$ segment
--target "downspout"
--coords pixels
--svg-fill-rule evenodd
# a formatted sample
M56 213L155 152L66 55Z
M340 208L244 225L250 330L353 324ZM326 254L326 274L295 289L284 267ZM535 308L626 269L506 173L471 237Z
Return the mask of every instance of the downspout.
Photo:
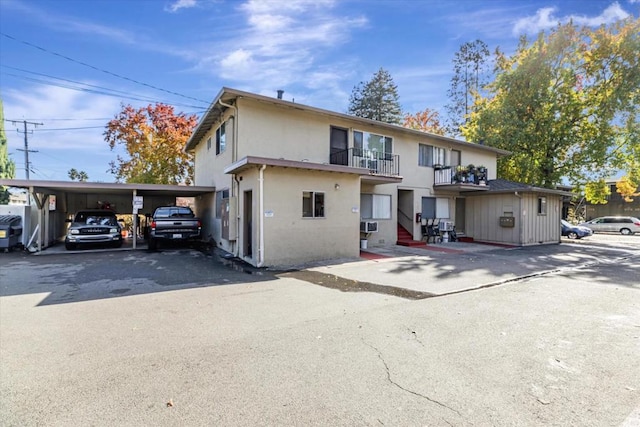
M265 255L264 257L264 216L263 212L264 206L264 170L266 169L266 165L263 164L259 170L259 210L258 214L259 218L259 233L258 262L257 267L262 267L264 264Z
M228 104L219 99L218 102L222 106L233 109L234 113L233 115L234 119L234 130L232 152L232 164L236 162L237 157L238 135L238 108L232 104ZM236 194L236 216L237 214L236 223L236 235L238 239L240 235L240 220L239 222L240 210L239 194L239 184L236 179L232 179L231 192L230 197L234 197ZM237 240L234 246L234 255L238 258L240 255L239 250L240 246Z
M524 221L522 207L522 197L517 190L516 192L515 190L514 195L519 198L519 212L520 216L519 227L519 234L520 246L524 246L523 239L524 241L523 231L524 233Z

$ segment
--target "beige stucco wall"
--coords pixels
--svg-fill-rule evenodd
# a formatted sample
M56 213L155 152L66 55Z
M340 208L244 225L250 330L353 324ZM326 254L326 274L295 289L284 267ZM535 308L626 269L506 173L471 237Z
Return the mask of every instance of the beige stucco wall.
M437 139L427 134L421 135L408 134L400 130L388 129L372 124L362 124L353 120L261 102L248 98L237 98L238 112L228 108L222 120L226 120L227 149L219 155L215 155L215 132L222 121L215 124L195 148L195 185L215 186L216 190L229 189L231 196L238 196L238 218L243 216L242 193L258 181L253 172L243 172L244 179L236 189L231 175L222 173L225 167L247 156L265 157L328 164L330 157L330 126L348 129L349 148L353 147L353 131L357 130L393 137L393 153L399 155L399 171L404 180L399 184L359 184L360 178L353 174L349 179L350 184L357 182L357 197L349 202L349 219L357 218L347 233L355 234L353 241L346 245L345 254L352 256L359 246L359 213L352 213L351 208L359 207L360 193L388 194L392 196L391 219L378 219L379 232L368 235L368 244L373 247L393 244L397 241L398 189L411 190L414 201L404 201L412 208L405 214L413 219L422 207L422 197L445 197L449 202L450 221L455 218L455 192L433 191L434 168L418 166L419 143L446 148L448 161L452 149L461 150L461 164L485 165L488 169L490 179L496 176L496 153L482 151L481 146L460 146L451 142ZM283 243L277 235L287 227L280 226L274 209L274 217L267 218L278 232L265 235L265 240L276 249L265 248L268 258L275 252L295 249L299 253L291 255L303 259L317 259L329 256L323 236L331 236L335 230L347 231L342 223L343 217L320 220L306 220L302 223L328 223L319 229L326 229L313 245L297 245L302 237L294 239L292 244ZM291 189L296 197L286 196L274 190L265 195L265 203L278 203L278 212L285 207L293 212L300 211L301 182L296 182L301 175L312 177L313 184L327 185L332 192L334 183L325 180L322 173L297 171L288 169L279 171L284 176L274 175L272 179ZM204 226L223 249L242 255L243 237L239 236L237 243L224 241L220 235L220 224L212 207L208 217L203 217ZM412 221L411 231L417 240L421 237L420 224ZM283 253L274 259L266 258L267 262L284 262L289 255ZM212 137L211 149L207 149L207 137ZM257 205L258 190L254 188L253 197ZM301 217L295 220L296 227L301 226ZM234 156L234 145L237 141L237 154ZM215 207L215 200L210 200L210 205ZM274 174L274 169L270 168L268 174Z
M466 197L466 235L477 241L518 245L526 245L550 243L559 243L560 236L561 197L547 194L530 193L518 194L499 194L470 197ZM547 215L537 215L538 196L545 196L547 200ZM515 218L515 227L502 227L499 223L500 216L509 216L511 212Z
M242 179L240 186L239 197L240 204L239 215L243 218L245 210L243 193L248 190L252 190L252 243L253 249L252 257L244 259L256 266L259 258L259 221L262 214L264 227L264 266L290 266L312 261L345 258L356 258L359 254L359 207L360 187L359 176L350 174L312 172L303 170L267 167L264 173L264 211L259 213L259 173L257 167L241 173ZM302 195L304 191L324 192L325 201L325 218L302 218ZM239 241L241 254L245 254L244 241L244 227L241 221Z
M223 173L224 168L233 162L233 148L235 137L235 130L233 112L229 110L225 114L223 118L214 124L205 136L195 148L194 153L194 181L195 185L208 186L216 187L217 190L231 187L231 176ZM224 121L225 122L226 146L226 150L216 156L216 131ZM211 147L208 149L207 140L210 136L211 140Z

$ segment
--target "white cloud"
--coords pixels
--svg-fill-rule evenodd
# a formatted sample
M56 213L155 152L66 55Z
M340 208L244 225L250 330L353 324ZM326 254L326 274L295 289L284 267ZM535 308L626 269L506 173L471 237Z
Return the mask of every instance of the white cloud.
M557 11L556 7L548 7L539 9L534 16L518 19L514 25L513 30L513 35L528 34L534 34L554 27L561 23L566 23L572 20L575 24L593 27L605 24L609 24L619 20L624 19L630 15L622 8L618 2L614 2L603 11L600 15L592 17L588 17L584 15L569 15L561 17L554 16Z
M332 80L345 78L348 73L341 74L326 70L318 71L319 64L342 44L348 41L352 31L359 29L368 24L365 17L351 17L334 11L335 0L310 0L268 1L249 0L236 8L240 13L240 19L246 22L246 30L239 32L227 32L228 38L221 40L209 48L212 53L203 57L198 65L202 69L213 69L219 76L235 85L252 85L259 84L261 88L284 89L298 85L313 89L318 85L319 79Z
M120 151L111 152L102 134L107 121L120 111L120 100L110 97L80 92L64 88L45 86L24 87L20 90L3 90L4 109L5 117L12 120L39 122L44 124L37 127L29 126L28 130L33 132L28 135L29 149L38 151L30 154L30 161L33 170L32 179L68 180L67 171L72 168L86 171L92 181L114 181L113 175L105 173L109 166L109 161L114 160ZM9 149L18 168L17 178L24 178L24 153L16 150L24 148L23 135L13 131L13 127L18 127L23 130L20 121L16 126L7 121L6 128ZM71 130L53 130L61 128L74 128Z
M197 6L197 0L176 0L171 4L166 7L165 10L174 13L181 9L183 9L192 8Z

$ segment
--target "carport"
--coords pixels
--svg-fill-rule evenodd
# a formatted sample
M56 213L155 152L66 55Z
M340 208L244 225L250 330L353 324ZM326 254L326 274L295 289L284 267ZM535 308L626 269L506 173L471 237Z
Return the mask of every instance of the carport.
M90 182L56 181L9 179L0 179L0 185L9 187L26 189L35 201L35 212L31 212L30 226L23 231L30 237L29 242L35 241L38 252L56 242L66 233L65 220L78 210L90 208L109 208L120 214L127 215L152 214L156 207L175 203L177 197L200 197L215 193L215 187L175 185L106 183ZM137 222L133 221L134 237L137 233ZM136 249L137 238L133 238L133 249Z

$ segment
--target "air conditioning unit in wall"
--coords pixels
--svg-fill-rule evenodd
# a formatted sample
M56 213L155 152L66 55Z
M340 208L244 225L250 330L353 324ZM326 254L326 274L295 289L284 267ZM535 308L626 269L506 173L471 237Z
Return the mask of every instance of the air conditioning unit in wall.
M444 221L440 221L439 226L439 230L442 231L453 231L454 227L454 225L453 221L446 221L442 220Z
M361 221L360 224L360 232L368 233L377 232L378 232L378 222L376 221Z

